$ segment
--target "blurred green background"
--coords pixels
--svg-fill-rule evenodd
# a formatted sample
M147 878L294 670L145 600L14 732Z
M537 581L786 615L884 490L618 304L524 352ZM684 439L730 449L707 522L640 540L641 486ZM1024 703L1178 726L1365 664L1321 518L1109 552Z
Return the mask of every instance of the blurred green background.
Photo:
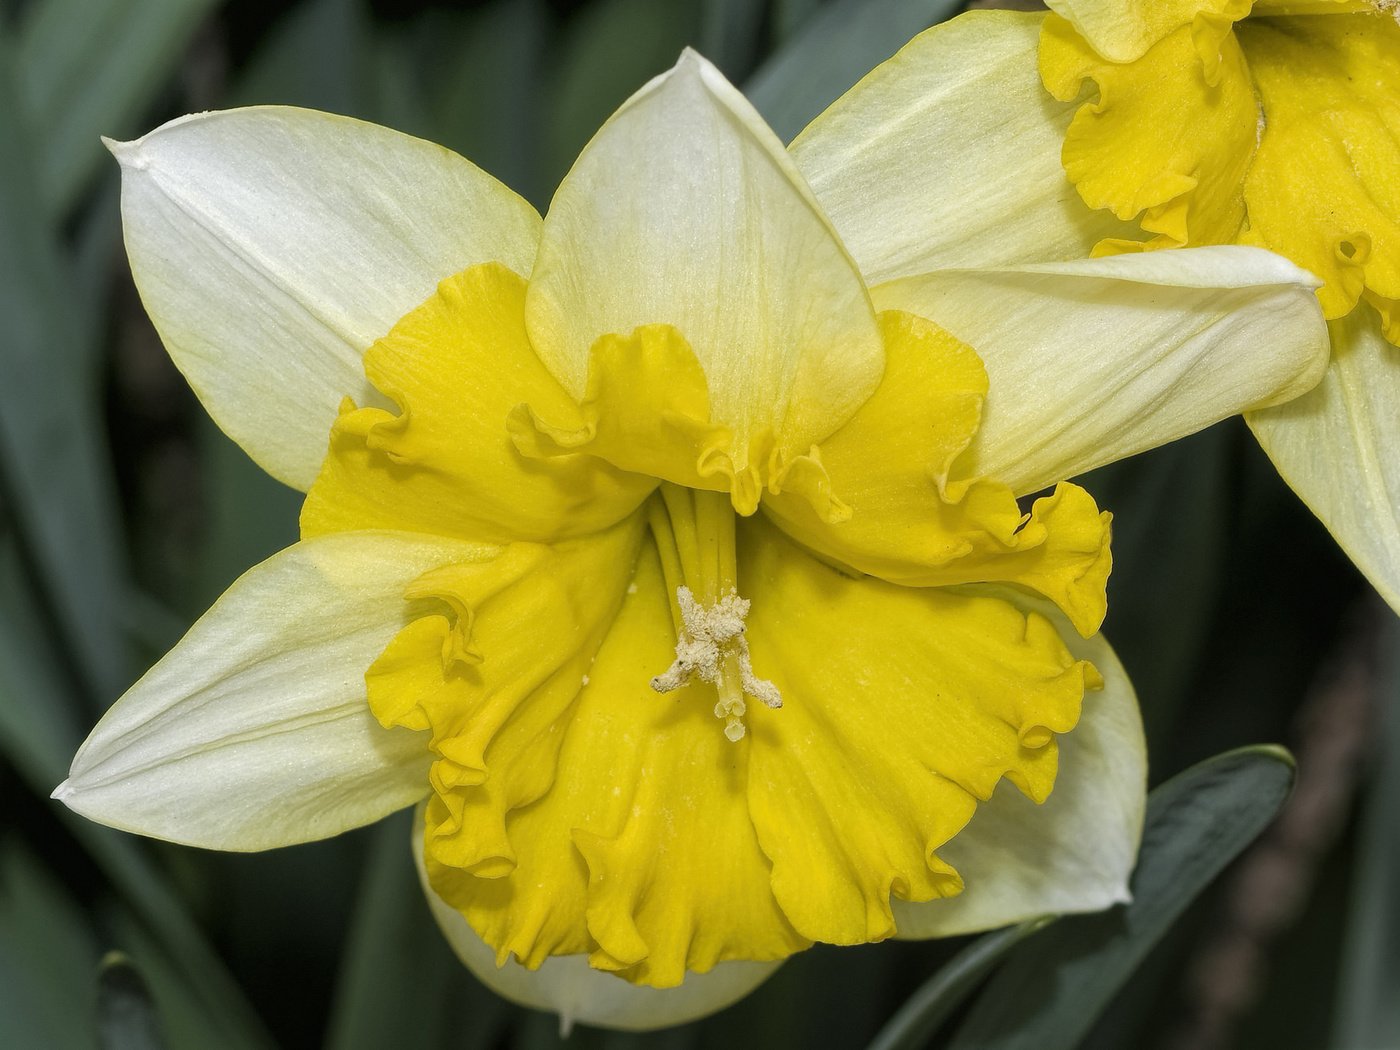
M490 2L0 0L0 800L0 1042L22 1048L167 1045L172 1047L531 1048L557 1045L556 1020L501 1002L462 970L434 929L411 871L406 814L327 842L250 856L214 854L135 839L88 824L47 799L84 734L107 707L242 570L296 538L297 495L262 475L210 422L169 362L139 305L121 247L117 171L97 136L132 137L182 112L265 102L317 107L380 122L454 147L543 208L577 151L618 103L692 44L718 64L786 138L920 29L963 9L948 0L494 0ZM1108 633L1140 689L1156 783L1225 747L1279 741L1299 755L1299 784L1281 819L1175 925L1082 1044L1094 1048L1324 1047L1357 1050L1400 1046L1400 725L1397 625L1234 420L1174 446L1097 473L1085 484L1117 517ZM702 1023L644 1037L576 1029L572 1047L861 1047L964 941L813 950L795 958L751 998Z

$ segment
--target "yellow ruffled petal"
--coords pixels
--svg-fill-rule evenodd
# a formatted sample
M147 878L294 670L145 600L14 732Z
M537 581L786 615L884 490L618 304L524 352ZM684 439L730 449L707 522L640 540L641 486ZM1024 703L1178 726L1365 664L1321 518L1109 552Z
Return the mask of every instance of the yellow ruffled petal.
M1012 582L1036 591L1058 603L1086 636L1096 630L1106 611L1105 586L1111 564L1109 514L1101 514L1086 492L1066 483L1024 515L1010 489L993 479L955 478L955 461L975 436L987 387L986 371L973 351L932 323L914 315L893 310L879 314L887 361L883 382L857 415L820 446L820 459L831 491L849 511L843 519L823 519L810 500L786 492L764 497L764 507L783 530L817 552L864 572L898 583L935 586L980 582Z
M686 971L703 972L728 959L779 959L809 944L787 922L768 889L769 869L749 817L744 787L747 749L728 742L712 716L713 693L700 684L660 696L648 683L675 656L670 606L655 548L649 543L638 563L634 584L591 669L577 703L556 730L557 773L546 794L531 806L510 810L504 823L514 860L509 874L485 879L446 861L433 844L445 807L440 797L428 806L427 866L436 893L458 908L503 961L512 952L528 967L538 967L548 955L589 952L592 964L638 983L666 987L680 983ZM523 753L506 761L487 755L492 777L541 758Z
M411 312L365 353L365 372L377 389L398 405L398 412L375 406L344 406L332 432L330 451L304 505L300 522L304 537L339 531L383 528L500 542L520 539L542 541L591 533L630 514L656 483L648 479L622 474L592 456L570 456L542 462L523 457L511 440L506 417L525 401L546 413L574 411L575 405L535 357L523 328L525 281L498 263L469 268L443 281L435 295Z
M1326 282L1318 295L1329 320L1350 312L1364 290L1384 299L1400 299L1400 87L1400 23L1386 14L1250 19L1237 29L1263 107L1263 134L1244 188L1250 226L1244 240L1282 253Z
M1061 157L1067 174L1088 206L1107 209L1127 221L1141 214L1142 229L1159 235L1148 247L1234 242L1244 218L1242 183L1256 144L1258 112L1245 61L1235 37L1227 34L1219 45L1218 60L1211 64L1202 60L1188 25L1169 33L1136 61L1122 65L1103 60L1066 20L1050 15L1043 25L1040 55L1041 76L1048 91L1063 102L1076 98L1086 77L1096 82L1099 99L1081 107L1067 132ZM1104 242L1106 249L1142 247L1135 242Z
M805 936L838 944L878 940L896 932L889 897L923 902L960 892L962 879L934 852L957 833L1004 776L1034 800L1044 800L1053 784L1057 762L1055 735L1075 727L1084 690L1102 684L1092 665L1075 661L1049 621L999 599L892 585L868 578L854 579L819 563L758 517L741 524L741 587L753 602L748 624L755 672L774 681L786 700L781 709L750 708L749 801L761 844L773 865L772 888L793 926Z
M516 858L505 829L506 814L541 797L551 782L563 725L624 595L644 528L639 514L602 534L549 546L522 542L488 552L479 559L449 564L419 577L405 593L415 616L366 673L370 708L383 725L432 731L424 746L435 756L429 779L436 794L429 811L435 820L427 848L438 861L491 879L511 872Z

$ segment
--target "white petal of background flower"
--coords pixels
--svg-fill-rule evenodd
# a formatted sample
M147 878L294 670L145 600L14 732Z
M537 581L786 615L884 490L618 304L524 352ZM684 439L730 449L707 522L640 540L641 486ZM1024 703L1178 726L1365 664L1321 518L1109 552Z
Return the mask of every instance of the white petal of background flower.
M777 138L743 97L703 58L688 50L671 71L653 80L615 113L583 151L550 204L527 297L526 318L532 343L546 366L575 397L585 392L590 348L599 336L653 323L673 324L689 342L707 375L712 418L744 435L769 422L803 452L849 417L877 385L883 369L883 348L863 280ZM789 418L790 404L802 418Z
M460 960L485 984L499 994L522 1005L558 1014L564 1034L577 1022L609 1028L640 1031L681 1024L716 1012L750 993L782 964L778 962L739 961L722 963L705 974L688 974L680 986L663 989L634 985L610 973L591 968L583 955L550 957L534 972L509 959L504 966L497 968L494 949L485 944L460 913L440 898L429 885L423 862L424 827L421 807L415 815L411 846L420 881L435 920Z
M1400 349L1385 342L1376 312L1364 304L1347 317L1331 324L1333 356L1325 377L1313 391L1295 401L1245 417L1281 475L1329 529L1338 543L1393 608L1400 612Z
M495 260L528 275L541 221L529 204L474 165L441 146L357 120L287 107L261 107L182 117L133 142L109 145L123 167L122 208L127 251L142 300L173 359L217 423L274 477L304 491L314 480L340 400L348 394L362 403L374 396L359 363L364 350L434 291L440 280L473 264Z
M1060 765L1053 792L1039 807L1003 780L990 801L979 807L969 826L938 852L963 875L967 887L958 897L920 904L893 901L900 937L914 939L976 932L1042 915L1094 911L1129 900L1128 884L1141 836L1146 803L1147 751L1136 695L1125 671L1102 634L1084 640L1053 606L1008 593L1004 596L1054 619L1074 657L1091 660L1106 680L1103 691L1086 693L1080 724L1070 733L1059 737Z
M323 838L371 822L420 799L428 789L429 754L420 733L382 728L368 710L363 673L406 621L405 587L423 572L482 550L474 545L399 533L344 533L296 544L255 567L234 583L181 641L107 712L74 758L69 779L54 792L69 808L101 823L135 833L218 850L256 850Z
M999 11L969 13L918 36L891 60L875 69L792 142L790 152L870 284L947 267L991 266L1086 256L1099 239L1135 235L1137 228L1085 207L1060 166L1061 142L1077 105L1058 103L1043 90L1036 67L1041 17Z
M1326 327L1314 294L1316 279L1275 254L1256 249L1221 246L982 270L945 270L872 288L878 308L901 308L930 318L978 350L991 381L982 425L958 472L997 477L1021 495L1190 434L1245 409L1280 403L1310 390L1323 375L1329 352Z

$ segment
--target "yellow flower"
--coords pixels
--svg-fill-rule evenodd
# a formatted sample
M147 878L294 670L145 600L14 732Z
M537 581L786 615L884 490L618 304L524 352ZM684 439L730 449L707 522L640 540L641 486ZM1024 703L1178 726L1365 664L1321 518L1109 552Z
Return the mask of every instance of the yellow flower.
M1082 104L1064 136L1063 166L1087 205L1139 223L1151 240L1110 237L1099 251L1233 243L1257 245L1278 252L1322 279L1318 296L1332 327L1334 360L1318 389L1290 405L1249 415L1249 423L1281 473L1330 529L1387 600L1400 610L1400 355L1391 344L1400 343L1400 8L1391 0L1051 0L1040 41L1039 66L1047 89L1062 102L1076 100L1086 79L1096 86L1098 100Z
M305 491L301 542L247 573L99 723L56 794L75 810L119 828L219 849L259 849L331 835L425 799L415 850L434 911L466 963L509 996L596 1023L646 1028L707 1012L749 990L781 959L817 940L842 944L979 930L1043 912L1097 909L1123 898L1143 812L1143 749L1132 689L1097 630L1105 612L1109 519L1066 477L1310 387L1326 358L1325 334L1307 275L1265 251L1229 248L1038 266L933 270L910 222L812 191L814 185L872 186L869 121L812 128L792 156L716 69L690 52L617 111L577 160L543 219L500 183L442 148L343 118L276 107L188 117L120 146L126 240L139 290L171 354L218 423L273 475ZM903 106L905 85L870 82L851 97ZM867 239L848 249L832 222Z

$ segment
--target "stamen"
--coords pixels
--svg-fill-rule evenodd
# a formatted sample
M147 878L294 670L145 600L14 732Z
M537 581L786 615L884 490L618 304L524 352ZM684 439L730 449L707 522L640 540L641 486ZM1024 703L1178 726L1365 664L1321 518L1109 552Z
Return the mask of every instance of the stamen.
M774 684L755 675L745 634L745 621L751 603L731 590L710 606L702 606L687 586L681 585L676 591L683 627L678 633L675 659L668 671L651 679L651 687L661 694L684 687L696 678L715 686L719 699L714 708L716 717L726 720L725 735L736 743L746 734L742 718L746 711L745 694L772 708L782 707L781 693Z

